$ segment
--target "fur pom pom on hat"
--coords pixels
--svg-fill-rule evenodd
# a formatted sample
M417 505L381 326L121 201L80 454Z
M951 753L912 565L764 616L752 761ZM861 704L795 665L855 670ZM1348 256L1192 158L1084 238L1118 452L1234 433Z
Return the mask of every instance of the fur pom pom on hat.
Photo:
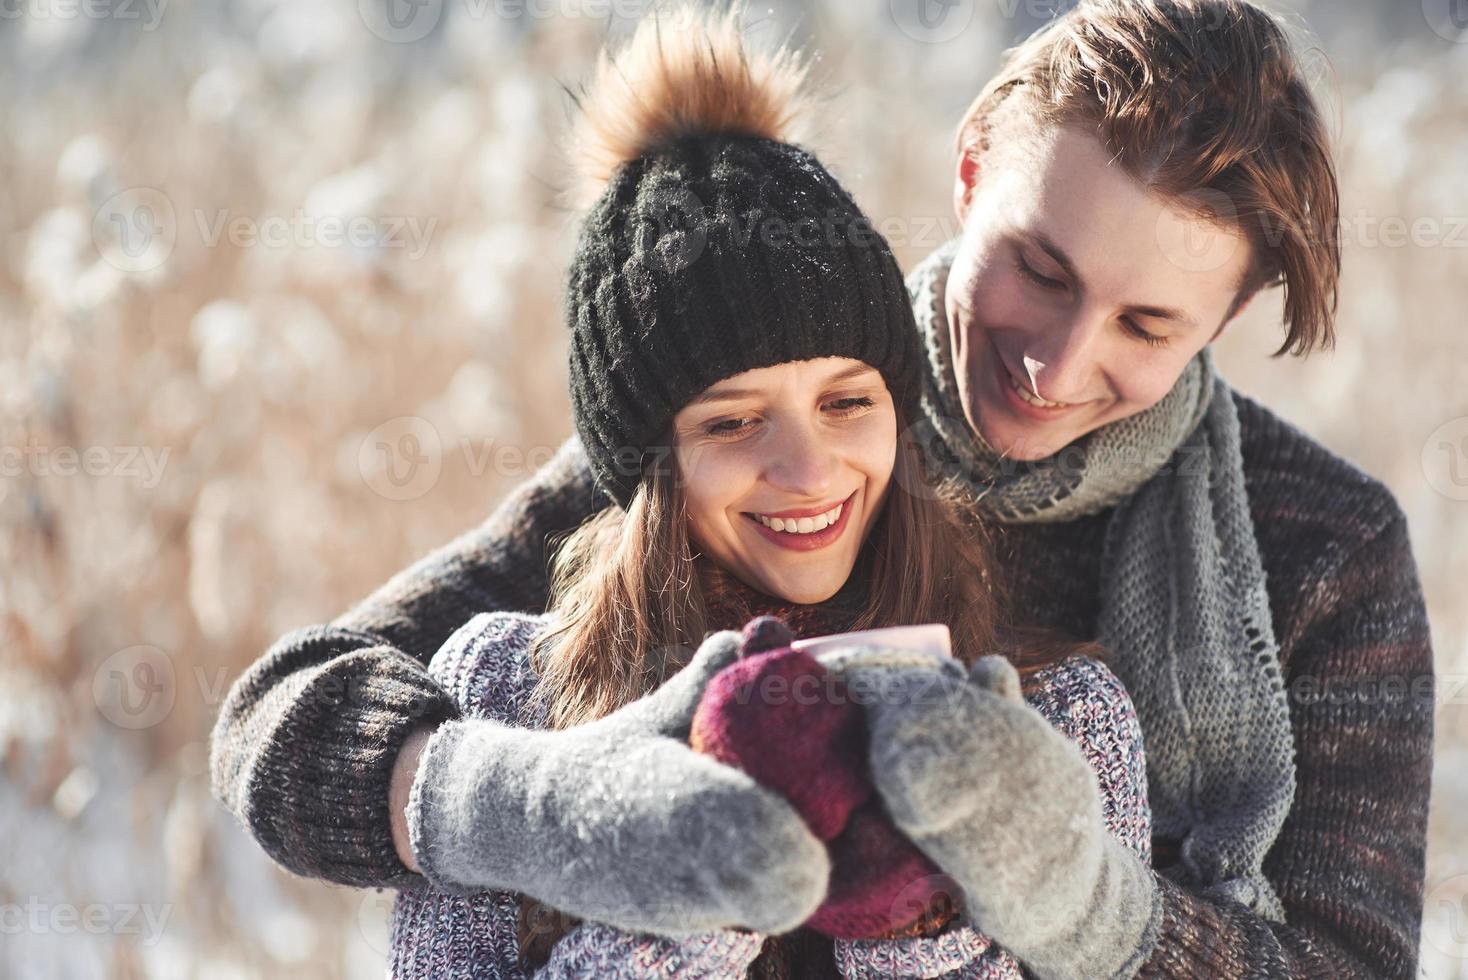
M686 138L715 135L750 137L785 143L797 142L801 123L812 109L805 90L807 71L793 50L786 48L767 54L748 51L741 40L738 8L716 16L688 7L679 7L645 21L625 48L615 55L605 50L600 56L593 81L578 100L580 112L575 133L576 192L580 206L588 206L603 193L621 166Z
M735 11L715 16L682 9L644 21L621 53L603 56L596 76L579 100L583 114L576 148L583 196L596 195L585 215L567 285L566 312L571 329L570 374L574 418L598 482L622 507L629 503L649 461L665 458L671 442L669 426L677 412L711 384L748 370L803 359L848 356L879 370L906 420L916 416L920 362L919 341L903 278L890 249L840 184L809 152L787 141L804 106L804 69L788 50L766 55L745 50Z

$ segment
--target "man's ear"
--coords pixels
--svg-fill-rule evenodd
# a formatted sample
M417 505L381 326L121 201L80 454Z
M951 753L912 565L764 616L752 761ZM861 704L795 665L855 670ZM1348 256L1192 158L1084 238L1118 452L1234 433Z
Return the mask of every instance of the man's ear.
M955 212L961 224L966 223L967 217L975 190L980 168L978 157L978 148L972 141L963 145L958 158L953 191Z

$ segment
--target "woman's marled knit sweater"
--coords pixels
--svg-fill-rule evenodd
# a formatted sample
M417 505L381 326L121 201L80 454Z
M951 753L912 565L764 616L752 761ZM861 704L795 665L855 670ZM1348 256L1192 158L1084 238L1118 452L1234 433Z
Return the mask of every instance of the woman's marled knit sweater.
M417 888L400 894L394 906L388 972L393 980L488 977L504 980L562 980L574 977L625 980L765 977L768 971L750 972L768 937L756 933L723 929L678 939L631 933L596 922L579 922L554 944L547 962L532 969L521 961L517 936L518 894L491 890L471 897ZM1108 830L1147 861L1152 850L1141 727L1123 686L1107 668L1087 657L1073 657L1043 668L1026 685L1027 700L1080 748L1096 776ZM444 687L464 714L526 727L544 727L544 717L527 703L537 679L528 657L531 640L553 616L499 613L470 642L443 647L429 664L430 675ZM971 928L954 922L936 936L852 941L808 937L799 950L826 957L824 975L863 980L894 977L943 976L958 980L1020 980L1019 966L1008 953ZM804 964L792 971L775 969L774 973L809 980L819 971Z
M1404 515L1385 487L1240 394L1238 402L1245 476L1288 690L1297 754L1297 789L1292 810L1263 867L1287 910L1286 924L1270 923L1240 906L1194 894L1159 874L1166 918L1142 977L1415 977L1422 910L1433 729L1433 667L1425 608ZM414 725L458 715L453 698L429 676L425 665L452 631L476 611L545 609L547 535L571 528L604 505L578 442L572 439L549 465L507 499L485 523L418 562L331 624L283 635L232 687L213 732L211 762L214 791L276 862L296 873L357 886L423 887L395 856L387 808L389 776L395 754ZM1021 614L1082 638L1095 637L1102 539L1110 511L1071 522L1004 527L998 542ZM1166 869L1176 842L1156 840L1153 867Z

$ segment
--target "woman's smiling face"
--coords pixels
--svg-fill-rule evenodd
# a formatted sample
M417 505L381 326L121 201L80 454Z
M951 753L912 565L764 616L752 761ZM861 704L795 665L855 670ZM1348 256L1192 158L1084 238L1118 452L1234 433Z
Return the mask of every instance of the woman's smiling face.
M748 584L772 596L800 604L827 600L845 583L886 496L896 456L897 430L894 402L879 371L860 361L838 356L784 363L739 373L712 386L674 416L674 451L683 488L690 537L698 550Z

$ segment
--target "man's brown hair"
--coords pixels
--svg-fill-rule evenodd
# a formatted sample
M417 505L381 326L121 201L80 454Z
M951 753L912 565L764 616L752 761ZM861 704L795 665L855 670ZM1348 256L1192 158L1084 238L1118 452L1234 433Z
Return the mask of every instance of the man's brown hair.
M1283 284L1287 336L1275 356L1333 347L1340 264L1337 180L1321 115L1284 30L1274 16L1244 0L1085 0L1007 53L1000 70L967 111L958 133L958 151L979 156L1019 138L1033 123L1080 125L1092 130L1130 175L1163 197L1240 230L1251 244L1254 258L1229 316L1262 287Z

